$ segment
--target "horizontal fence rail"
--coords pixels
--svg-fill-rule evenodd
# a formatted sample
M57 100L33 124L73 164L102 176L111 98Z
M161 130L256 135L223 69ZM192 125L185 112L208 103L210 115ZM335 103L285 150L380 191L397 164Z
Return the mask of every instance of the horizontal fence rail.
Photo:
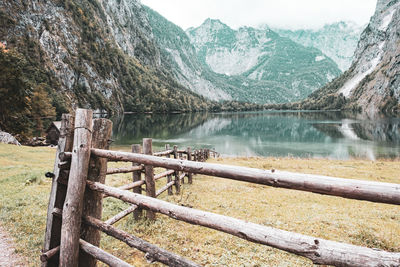
M157 261L165 264L169 266L197 267L201 266L197 264L180 256L160 248L141 239L118 229L110 225L108 225L99 220L92 217L84 217L83 220L84 223L96 228L105 233L125 243L131 247L138 249L141 251L146 253L146 258L150 261Z
M398 266L400 263L400 253L394 253L326 240L260 225L221 215L180 206L153 198L118 189L98 183L88 181L87 184L91 189L139 206L146 209L161 213L175 219L221 231L253 242L263 244L305 257L317 264L326 264L340 266Z
M111 267L133 267L133 266L120 259L93 245L81 239L79 241L80 247L82 250L96 259L100 260L100 261L105 263Z
M252 242L269 246L310 259L314 264L326 264L338 266L400 266L400 252L390 252L327 240L257 224L225 216L177 205L156 199L164 191L173 196L173 187L178 195L187 176L188 184L192 184L193 174L200 174L275 187L298 190L353 199L400 205L400 185L396 184L348 179L316 175L250 168L217 164L204 163L211 155L216 156L220 155L214 150L206 149L180 149L175 145L172 150L167 143L164 151L152 152L152 139L148 138L143 139L143 148L138 144L132 145L132 153L112 151L108 150L112 127L112 122L106 119L93 119L91 110L77 109L75 119L69 114L63 114L60 140L57 149L54 170L51 174L52 182L43 250L41 255L42 267L76 267L80 266L95 267L98 260L112 266L132 266L100 248L101 231L145 253L146 258L150 263L155 261L171 266L198 266L200 265L116 228L112 225L132 214L135 220L146 217L151 220L156 220L156 212L175 219L227 233ZM103 200L106 197L113 197L129 203L129 207L105 221L101 221ZM130 182L117 188L105 185L106 175L131 173ZM131 162L131 166L116 168L107 168L107 162L121 162ZM162 172L155 174L154 168L166 168ZM164 178L165 185L160 186L160 180Z
M118 229L107 223L93 217L89 216L82 216L82 222L86 225L88 225L101 231L108 235L113 237L125 243L129 246L137 249L145 253L146 253L146 259L151 262L155 261L171 266L194 267L199 267L201 266L191 261L173 253L166 250L158 247L142 239ZM53 210L53 214L58 217L62 217L63 211L57 208Z
M269 171L245 167L233 166L218 164L206 163L155 157L155 156L123 152L98 149L91 149L92 155L120 161L127 161L159 167L198 174L201 174L230 179L277 187L292 189L342 197L346 198L400 205L400 185L397 184L348 179L316 175L295 173L278 171Z

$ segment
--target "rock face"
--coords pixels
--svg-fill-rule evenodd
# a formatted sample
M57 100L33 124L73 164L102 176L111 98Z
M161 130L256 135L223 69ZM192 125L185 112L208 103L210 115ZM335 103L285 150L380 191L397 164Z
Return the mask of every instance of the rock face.
M361 34L366 25L360 26L352 22L346 22L342 21L340 22L326 25L319 29L308 29L292 30L275 28L274 31L278 33L280 36L287 37L294 41L307 47L313 47L317 48L337 63L338 67L344 72L349 68L352 62L354 53L356 49Z
M215 101L224 100L232 100L232 96L224 90L229 85L224 85L222 80L219 84L217 75L205 66L198 60L195 49L184 31L176 25L166 19L152 9L146 7L151 27L157 43L161 51L162 63L163 67L172 70L176 79L184 86L190 89L191 91Z
M254 102L271 103L300 100L342 73L331 59L316 48L307 48L279 35L270 29L257 29L249 27L243 27L235 31L218 20L207 19L200 27L187 29L187 33L196 49L197 54L201 62L217 73L227 76L230 84L243 89L243 95L238 97L247 98Z
M6 44L7 49L15 49L24 56L39 73L33 82L46 84L57 107L58 114L63 110L58 107L64 105L64 109L78 106L100 110L163 111L195 109L205 101L178 84L171 74L171 70L161 68L161 58L160 51L155 42L146 11L138 0L98 0L94 1L86 0L45 1L31 0L27 1L17 0L5 0L0 2L0 41ZM177 97L170 100L170 94Z
M6 132L4 132L0 130L0 143L11 144L13 144L19 146L21 145L15 137L14 137L10 134Z
M325 109L339 108L362 111L370 116L374 116L379 112L395 114L400 111L400 26L400 0L378 0L376 10L368 25L362 34L355 53L353 62L349 70L344 73L344 74L314 93L302 103L292 105L288 108Z
M355 55L355 59L345 82L338 92L343 94L350 102L359 107L369 114L373 114L380 111L391 112L399 108L398 106L400 99L400 0L378 0L376 11L369 24L362 34Z

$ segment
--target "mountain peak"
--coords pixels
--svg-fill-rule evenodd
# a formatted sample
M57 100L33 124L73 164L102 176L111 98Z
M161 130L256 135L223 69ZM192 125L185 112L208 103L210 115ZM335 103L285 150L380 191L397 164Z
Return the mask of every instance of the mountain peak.
M227 28L231 29L230 28L230 27L218 19L215 19L207 18L202 24L200 27L203 27L212 28L217 30Z

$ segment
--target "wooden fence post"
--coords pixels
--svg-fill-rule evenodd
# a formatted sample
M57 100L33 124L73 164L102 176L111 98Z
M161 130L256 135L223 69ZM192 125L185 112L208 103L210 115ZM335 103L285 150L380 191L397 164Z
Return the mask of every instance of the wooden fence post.
M88 173L93 125L92 124L92 119L93 113L91 110L77 109L76 113L75 122L74 139L70 172L66 197L63 208L60 249L60 267L74 267L78 266L81 219L83 207L83 200L87 177Z
M142 216L143 215L143 211L142 208L138 207L133 213L134 218L135 220L139 220ZM136 182L141 180L141 171L134 171L132 174L133 182ZM141 154L142 153L142 149L140 145L138 144L133 144L132 147L132 152ZM133 192L138 194L142 194L142 186L138 186L140 187L135 187L133 188ZM132 166L138 166L141 164L136 163L132 163Z
M179 171L175 171L174 175L175 177L175 182L176 194L180 194L180 186ZM174 159L177 159L178 155L177 151L178 149L179 148L175 145L173 148L173 151Z
M172 175L167 175L167 184L171 182L172 180ZM172 187L170 187L166 190L168 190L167 193L168 191L168 195L173 195ZM165 145L165 149L166 151L170 150L170 148L169 144L167 144ZM166 157L169 158L170 158L170 154L167 154Z
M111 137L112 127L112 122L107 119L95 119L93 125L93 130L91 147L94 148L105 149L109 149L109 141ZM90 216L100 220L102 216L102 210L103 194L87 189L85 192L83 206L83 216ZM107 170L107 159L98 157L91 157L89 163L90 167L88 173L87 180L104 184L105 182ZM99 247L100 245L100 232L94 228L83 224L81 228L81 233L80 238L93 245ZM79 266L95 267L97 260L82 250L80 250L79 261Z
M145 165L145 171L146 191L146 195L155 198L156 196L155 186L154 175L154 171L153 166L149 165ZM143 141L143 153L147 155L152 155L152 139L150 138L144 138ZM155 214L153 211L147 210L146 213L148 219L150 220L154 220L155 218Z
M66 185L59 183L59 180L68 180L69 171L64 170L60 170L59 165L60 161L59 157L61 153L72 151L74 127L74 117L69 114L63 114L61 123L60 136L58 143L54 167L53 174L52 184L48 208L47 214L46 231L44 241L43 251L44 253L59 246L61 238L61 226L62 220L58 217L53 215L54 208L62 209L65 199L67 189ZM52 257L46 262L42 263L42 267L54 267L59 265L59 257Z
M192 160L191 153L191 149L189 146L187 149L187 160L190 161ZM192 180L193 174L189 172L188 175L188 183L191 184L192 184Z

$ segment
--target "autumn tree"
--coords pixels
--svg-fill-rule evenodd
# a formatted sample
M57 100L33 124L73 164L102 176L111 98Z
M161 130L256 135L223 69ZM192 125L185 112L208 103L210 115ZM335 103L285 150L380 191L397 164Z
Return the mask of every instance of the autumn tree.
M56 110L51 104L48 94L46 90L46 84L42 83L35 86L33 90L32 95L30 99L30 114L33 119L35 126L36 133L41 137L44 133L43 125L45 121L49 121L56 118Z

